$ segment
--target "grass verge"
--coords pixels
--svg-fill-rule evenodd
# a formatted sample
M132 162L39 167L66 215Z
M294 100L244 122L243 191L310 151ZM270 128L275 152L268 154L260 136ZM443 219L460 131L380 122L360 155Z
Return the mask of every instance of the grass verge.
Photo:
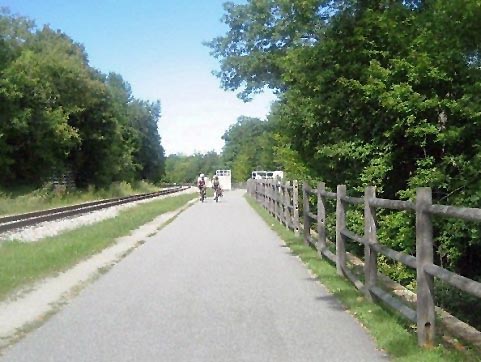
M361 293L345 279L337 275L335 267L327 261L319 258L316 250L304 244L301 237L296 237L293 232L289 231L274 218L250 196L245 196L251 206L279 236L292 251L296 255L300 258L322 283L346 308L352 315L360 321L374 339L378 348L386 352L392 360L413 362L424 361L481 361L481 357L471 350L460 351L449 349L441 344L431 349L418 348L415 327L399 316L377 304L366 301Z
M163 213L176 210L198 195L193 193L170 197L146 203L121 211L116 218L106 220L52 237L33 243L24 243L16 241L6 242L0 245L0 300L4 299L11 292L19 288L51 274L65 270L91 255L99 252L114 242L116 238L127 234L131 231L152 220L157 216Z

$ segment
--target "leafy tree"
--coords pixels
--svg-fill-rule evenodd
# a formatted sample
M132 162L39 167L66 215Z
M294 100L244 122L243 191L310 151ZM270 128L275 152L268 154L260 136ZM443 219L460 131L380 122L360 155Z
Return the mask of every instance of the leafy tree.
M217 74L221 80L222 85L225 89L232 90L241 89L240 97L246 100L250 98L253 93L258 93L266 86L279 91L285 90L285 86L281 80L282 71L279 62L287 53L290 48L307 45L317 42L325 24L324 17L330 12L335 11L337 6L336 2L319 0L308 0L295 2L284 0L252 0L245 4L237 5L228 1L224 5L225 14L222 20L229 28L228 33L224 36L217 37L207 44L212 50L211 54L221 61L221 69Z
M221 138L226 142L223 149L223 159L227 167L232 169L233 180L237 182L242 182L249 178L253 170L258 169L271 169L275 168L273 148L275 144L272 124L256 118L241 116L234 125L230 126Z
M5 181L16 179L23 181L36 181L46 176L56 167L64 168L66 154L79 142L78 130L69 123L70 116L78 110L77 106L64 101L68 96L69 79L81 77L82 54L78 52L66 52L75 48L67 38L52 32L49 28L45 28L34 37L28 37L17 57L2 69L2 91L0 103L4 120L2 127L9 167L3 175Z
M329 187L344 183L359 193L365 185L376 185L381 197L410 199L414 197L416 186L432 186L435 202L478 207L481 198L480 169L480 99L481 73L480 62L481 26L478 20L481 15L481 2L474 0L425 1L377 0L337 1L315 1L251 0L241 5L226 4L224 21L229 27L228 33L209 42L213 55L220 60L219 76L224 89L239 90L241 98L248 99L266 86L278 91L279 99L267 122L274 123L275 155L283 160L282 167L297 175L326 181ZM470 277L480 277L481 244L479 240L480 229L477 225L443 220L436 224L436 262ZM395 216L381 215L383 242L399 250L415 253L411 223L407 216L399 214ZM389 272L402 278L405 272L391 268Z
M105 186L114 181L144 179L159 181L163 174L164 156L157 127L160 110L159 102L152 103L134 99L129 84L118 74L105 75L90 67L85 49L62 32L53 30L47 26L37 30L33 22L23 17L13 16L6 10L1 10L0 15L0 166L0 183L7 185L13 182L39 184L53 175L73 171L78 186L94 185Z
M130 104L130 125L133 131L137 133L137 151L135 154L135 160L140 167L137 175L142 179L146 179L157 182L160 180L164 173L164 150L161 145L161 141L157 126L160 115L160 102L158 101L153 103L140 101L136 100Z

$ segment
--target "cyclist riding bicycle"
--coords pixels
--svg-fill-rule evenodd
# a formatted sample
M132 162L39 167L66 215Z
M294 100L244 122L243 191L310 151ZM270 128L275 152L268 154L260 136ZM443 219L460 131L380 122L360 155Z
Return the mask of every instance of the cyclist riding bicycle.
M203 200L205 196L205 189L206 185L205 181L205 177L203 173L201 173L198 178L197 181L197 186L199 190L200 197L200 201L204 201Z
M222 195L222 189L220 185L219 179L217 175L213 175L212 187L214 190L214 198L217 202L218 201L218 197L221 197Z

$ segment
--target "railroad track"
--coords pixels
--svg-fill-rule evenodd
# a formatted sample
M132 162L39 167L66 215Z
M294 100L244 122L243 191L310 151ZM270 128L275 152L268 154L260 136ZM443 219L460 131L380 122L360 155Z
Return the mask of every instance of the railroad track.
M0 233L16 229L27 226L31 226L42 222L55 220L77 215L88 213L94 211L119 205L136 201L147 199L178 192L185 190L190 187L179 186L150 193L101 200L51 209L27 213L2 217L0 217Z

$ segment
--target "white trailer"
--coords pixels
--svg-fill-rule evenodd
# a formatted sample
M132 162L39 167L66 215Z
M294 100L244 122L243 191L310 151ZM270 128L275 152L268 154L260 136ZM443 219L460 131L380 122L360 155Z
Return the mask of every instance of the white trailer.
M281 180L285 177L283 171L278 170L274 171L265 171L255 170L257 171L252 171L252 175L251 178L254 179L270 179Z
M232 188L231 175L231 170L216 170L216 174L218 177L220 185L223 190L231 190Z

